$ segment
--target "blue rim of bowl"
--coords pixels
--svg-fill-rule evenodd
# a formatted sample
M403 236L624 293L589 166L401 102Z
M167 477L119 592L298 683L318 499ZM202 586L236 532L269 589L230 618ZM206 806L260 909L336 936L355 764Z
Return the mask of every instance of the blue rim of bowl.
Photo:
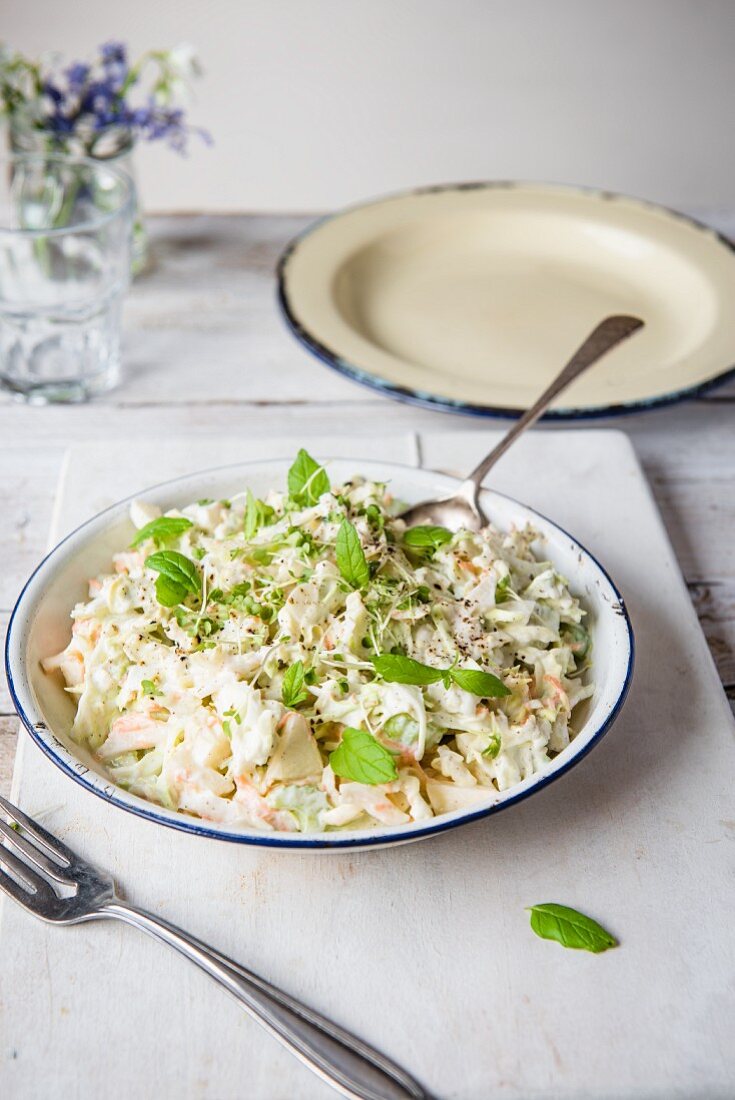
M400 402L437 411L482 418L517 419L527 410L522 408L486 405L441 396L396 384L346 360L312 334L298 318L286 290L286 281L289 263L301 243L325 224L361 209L412 196L418 197L454 191L507 190L526 187L555 189L561 192L596 197L604 201L632 202L682 222L713 237L731 253L735 253L735 242L703 222L661 204L616 192L576 185L500 180L433 185L401 191L350 206L316 220L289 242L279 258L276 269L277 283L277 301L284 320L297 341L325 365L350 380ZM544 421L570 421L606 419L646 412L703 396L735 378L735 364L705 381L654 397L627 402L583 408L570 407L550 410L540 419Z
M21 610L27 592L34 579L63 546L85 528L143 493L138 493L114 503L71 531L47 553L27 579L15 604L8 623L4 659L9 692L18 716L29 735L43 753L64 773L85 789L107 802L133 815L185 833L233 843L292 850L315 849L327 850L384 847L417 840L483 819L521 802L566 774L599 743L615 722L626 700L632 681L635 662L635 641L633 627L622 595L605 568L570 532L537 510L506 494L490 490L497 496L516 504L549 524L562 534L595 565L612 590L616 604L615 612L624 619L629 647L625 677L619 694L609 713L581 750L550 774L540 773L537 782L516 795L448 821L441 815L433 819L434 824L415 830L399 826L389 835L376 836L366 829L363 836L343 837L319 834L313 839L290 839L288 834L256 836L216 830L182 814L180 820L164 817L153 809L131 804L115 796L117 787L111 783L108 792L86 779L87 767L79 760L83 773L66 762L39 734L39 729L46 730L54 742L68 755L73 755L43 722L34 723L22 705L15 686L11 668L11 646L16 618ZM187 480L191 477L236 467L262 465L264 459L212 468L161 483L142 491L146 493ZM389 464L415 474L418 468L399 463ZM324 462L349 460L323 458ZM285 461L275 458L264 461L272 462Z

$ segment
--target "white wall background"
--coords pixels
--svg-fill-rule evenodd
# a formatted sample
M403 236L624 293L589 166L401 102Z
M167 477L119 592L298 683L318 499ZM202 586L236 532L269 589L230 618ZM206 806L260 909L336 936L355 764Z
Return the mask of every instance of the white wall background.
M735 206L735 150L733 104L735 85L735 2L731 0L125 0L4 0L1 33L7 43L33 53L54 49L81 56L109 37L127 39L135 51L185 40L197 45L207 72L198 86L191 118L210 129L216 141L211 150L194 146L188 160L152 146L141 151L139 162L144 201L150 210L313 210L330 208L375 194L414 185L459 179L518 178L576 182L625 191L677 206L707 210Z

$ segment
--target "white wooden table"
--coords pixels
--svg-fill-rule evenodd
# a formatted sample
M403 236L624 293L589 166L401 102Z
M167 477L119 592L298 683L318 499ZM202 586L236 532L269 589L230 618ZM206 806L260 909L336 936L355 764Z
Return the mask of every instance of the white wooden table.
M0 398L0 490L2 561L0 576L0 614L5 622L23 581L44 552L60 462L69 443L104 438L163 440L168 433L193 437L242 432L250 437L293 432L294 448L307 435L329 430L365 435L367 455L371 434L412 429L479 431L493 423L425 411L391 402L330 372L299 347L284 328L275 303L273 269L282 246L308 222L308 217L238 216L184 216L150 219L155 268L133 286L125 312L125 381L114 393L87 406L30 409ZM735 698L735 383L707 397L664 410L614 420L614 426L628 432L642 461L682 567L727 692ZM0 693L0 790L8 792L17 725L4 684ZM216 465L217 453L195 454L193 466ZM732 228L733 218L720 218L720 228Z

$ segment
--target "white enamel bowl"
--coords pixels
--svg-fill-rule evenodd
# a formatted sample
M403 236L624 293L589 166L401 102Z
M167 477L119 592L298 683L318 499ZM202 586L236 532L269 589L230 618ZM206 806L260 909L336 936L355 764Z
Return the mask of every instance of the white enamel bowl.
M633 637L630 622L619 592L598 562L566 532L535 511L503 495L487 490L483 495L484 510L501 528L532 522L545 539L543 554L566 576L589 612L593 641L595 694L576 715L581 727L573 742L540 774L503 793L488 793L487 799L464 809L418 824L318 834L290 834L226 827L165 809L115 786L98 763L69 737L75 708L57 675L45 675L39 662L64 647L70 632L69 610L87 596L87 578L109 569L112 554L129 543L134 530L128 515L128 500L107 509L67 536L42 562L25 585L11 617L6 644L6 670L11 693L22 722L39 747L68 777L115 806L161 824L201 836L277 848L339 850L391 845L420 839L502 810L535 793L566 772L599 741L617 717L631 681L633 665ZM233 465L194 474L155 487L137 496L169 510L205 497L228 498L249 485L257 495L285 483L289 463L284 460ZM395 496L409 503L455 490L455 480L434 473L378 462L336 460L329 462L330 477L336 482L360 472L371 478L390 481Z

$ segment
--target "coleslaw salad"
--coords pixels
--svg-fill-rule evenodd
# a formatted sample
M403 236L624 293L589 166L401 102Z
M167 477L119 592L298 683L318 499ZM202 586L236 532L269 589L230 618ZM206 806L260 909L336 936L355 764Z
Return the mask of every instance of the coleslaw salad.
M331 486L325 470L301 451L289 474L288 487L257 500L247 490L227 501L202 501L161 517L151 505L133 504L131 514L139 534L114 559L114 571L91 579L89 600L74 607L72 639L62 653L43 662L49 674L59 669L78 706L71 736L94 752L117 785L163 806L208 820L268 831L313 832L408 824L473 805L544 770L575 734L571 712L594 691L587 677L590 645L582 608L551 564L535 558L536 535L533 529L450 533L441 528L405 528L385 484L359 479Z

